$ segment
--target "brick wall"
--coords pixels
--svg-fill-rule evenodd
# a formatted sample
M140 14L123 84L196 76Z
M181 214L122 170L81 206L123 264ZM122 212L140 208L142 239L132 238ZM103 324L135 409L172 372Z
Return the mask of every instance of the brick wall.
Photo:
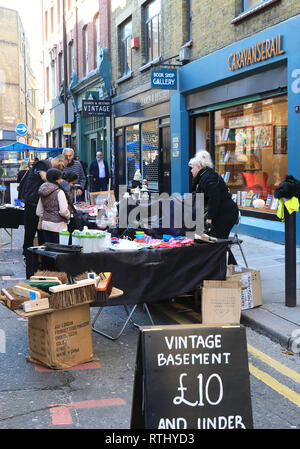
M192 35L193 45L191 53L192 59L196 59L263 30L268 27L275 25L292 17L300 13L300 0L280 0L274 3L234 24L230 22L241 13L241 0L221 0L208 2L207 0L191 0L192 30Z
M145 0L124 0L121 5L117 0L111 0L111 51L112 83L117 87L117 95L150 82L152 67L141 71L140 68L144 66L146 62L145 57L145 38L144 15ZM181 45L187 41L187 28L186 24L187 4L187 0L161 0L161 32L160 36L161 42L161 54L162 60L178 55ZM118 29L130 16L132 20L132 33L134 37L139 37L140 45L138 49L132 49L132 58L133 72L132 77L121 83L115 82L121 77L120 68L120 51L118 39ZM178 64L175 59L168 62L174 64Z

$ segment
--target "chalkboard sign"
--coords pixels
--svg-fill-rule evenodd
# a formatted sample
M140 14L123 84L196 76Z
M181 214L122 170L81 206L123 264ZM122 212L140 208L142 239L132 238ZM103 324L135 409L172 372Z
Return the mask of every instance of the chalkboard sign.
M181 325L172 326L157 326L140 328L131 417L131 429L248 429L253 428L246 335L244 326Z

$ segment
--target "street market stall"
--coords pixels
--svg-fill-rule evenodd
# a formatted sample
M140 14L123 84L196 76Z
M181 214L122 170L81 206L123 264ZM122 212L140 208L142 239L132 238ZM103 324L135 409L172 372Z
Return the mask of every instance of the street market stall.
M0 206L0 250L5 246L10 245L10 249L12 249L13 239L13 229L18 229L20 225L24 225L24 210L22 207L6 206ZM2 228L9 238L9 242L2 242L2 234L1 230Z
M45 159L49 157L53 157L62 152L63 148L45 148L35 147L17 142L0 148L0 186L6 187L2 196L2 203L8 203L15 204L14 200L18 198L17 191L17 181L18 173L23 165L28 167L30 165L37 159Z

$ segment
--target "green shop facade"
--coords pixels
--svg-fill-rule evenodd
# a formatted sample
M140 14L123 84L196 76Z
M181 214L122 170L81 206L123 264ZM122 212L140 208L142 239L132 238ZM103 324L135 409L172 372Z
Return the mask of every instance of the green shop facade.
M111 150L110 146L111 138L111 126L109 117L95 115L84 117L82 104L83 100L110 100L110 63L108 55L108 51L105 47L101 52L100 62L97 68L79 81L76 72L73 72L72 79L69 90L74 108L74 113L76 128L76 150L82 161L86 162L89 166L91 161L95 159L96 152L102 150L105 159L110 167L111 155Z

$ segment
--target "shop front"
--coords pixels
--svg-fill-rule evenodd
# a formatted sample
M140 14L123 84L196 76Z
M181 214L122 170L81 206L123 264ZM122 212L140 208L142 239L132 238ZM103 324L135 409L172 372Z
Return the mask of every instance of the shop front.
M296 29L300 24L300 16L245 39L182 67L179 72L181 90L171 94L171 125L172 139L179 134L181 152L177 154L172 150L172 191L182 193L190 191L191 183L188 167L188 161L198 150L205 149L211 153L216 170L221 174L241 211L242 217L240 230L250 235L273 241L284 242L284 224L277 219L278 200L274 196L274 191L288 173L300 179L300 155L298 149L298 131L300 124L299 106L300 102L300 58L297 49ZM297 245L300 245L300 226L297 222Z
M132 183L136 170L140 170L143 179L148 180L148 189L152 192L163 192L170 193L171 189L171 165L170 142L170 112L169 91L156 90L147 85L137 91L132 92L115 98L113 102L113 108L115 135L115 180L116 192L119 185L125 185L129 188L132 188Z

